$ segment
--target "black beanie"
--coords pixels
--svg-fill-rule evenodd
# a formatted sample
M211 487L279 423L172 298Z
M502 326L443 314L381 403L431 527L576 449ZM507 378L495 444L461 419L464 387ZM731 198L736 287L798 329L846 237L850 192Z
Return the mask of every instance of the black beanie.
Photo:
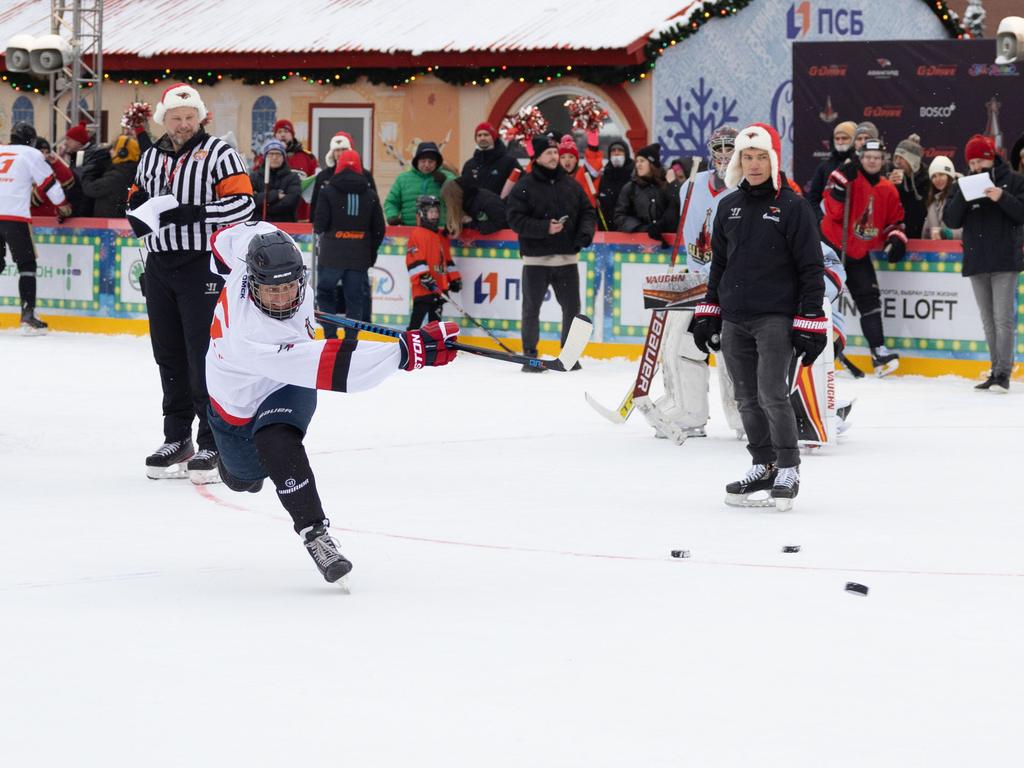
M643 147L636 152L636 157L643 157L657 167L661 168L660 153L661 148L659 143L653 143L653 144Z
M532 140L533 156L535 158L548 149L549 148L553 148L558 149L559 145L557 140L556 140L550 135L543 135L539 136L535 136Z

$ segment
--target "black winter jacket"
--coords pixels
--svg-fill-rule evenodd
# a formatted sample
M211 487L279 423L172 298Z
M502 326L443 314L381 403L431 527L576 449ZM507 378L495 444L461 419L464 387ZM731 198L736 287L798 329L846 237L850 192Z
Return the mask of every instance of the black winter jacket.
M505 201L501 199L499 195L486 189L469 186L463 189L463 211L474 220L463 227L474 230L483 235L487 235L508 227Z
M286 163L277 169L271 169L269 187L271 193L267 200L265 220L263 214L266 191L264 187L264 168L250 172L250 179L254 192L253 197L255 205L253 220L264 220L271 222L297 222L297 210L301 201L301 179ZM284 197L279 198L274 194L279 190L284 192Z
M904 212L904 218L905 230L908 237L918 237L922 230L927 214L927 199L930 183L927 166L923 164L916 175L910 176L904 173L903 182L896 186Z
M584 190L559 164L554 171L549 171L535 162L531 172L522 176L508 197L506 210L509 226L518 234L521 256L542 256L577 253L591 244L596 228L597 215ZM550 220L569 216L562 230L554 235L549 234Z
M614 231L629 233L647 230L651 224L658 223L672 204L673 195L667 185L664 189L646 179L633 179L622 188L614 213Z
M509 154L505 145L501 140L497 139L493 148L486 150L477 149L474 153L473 157L466 161L462 169L462 176L467 176L475 180L479 186L500 196L506 181L513 170L520 167L518 161Z
M83 176L81 183L83 193L94 200L92 215L99 218L124 218L129 190L134 183L138 162L125 160L119 163L109 165L106 171L99 177Z
M819 229L810 204L789 188L786 178L782 175L782 188L777 198L771 180L752 188L744 179L738 189L721 199L715 218L712 239L712 259L706 301L721 306L723 319L732 322L743 322L769 315L793 317L811 312L821 315L824 295L824 266Z
M1024 256L1022 250L1024 239L1024 177L1012 171L1003 159L997 155L991 172L995 185L1003 189L1003 193L997 203L986 197L970 201L965 201L958 182L948 197L943 216L944 223L952 229L963 228L963 276L997 272L1024 272Z
M310 203L310 221L314 220L313 219L323 185L328 183L335 174L336 166L329 166L322 169L317 175L314 181L313 190ZM369 184L370 189L377 193L375 181L373 175L369 170L363 169L362 174Z
M385 220L378 196L365 178L351 168L346 168L331 178L330 182L323 187L313 221L314 232L320 234L318 263L322 266L333 269L368 270L376 262L378 249L385 236Z
M818 221L822 220L824 213L821 206L825 188L831 173L848 160L854 156L852 149L840 154L835 148L833 143L830 156L820 163L816 169L807 188L805 199L810 203Z
M600 178L600 182L597 199L605 221L609 229L614 231L614 214L622 189L631 179L635 169L628 144L623 141L613 141L609 146L608 151L610 156L611 148L617 146L623 148L626 154L624 165L620 167L613 166L610 159L606 162Z

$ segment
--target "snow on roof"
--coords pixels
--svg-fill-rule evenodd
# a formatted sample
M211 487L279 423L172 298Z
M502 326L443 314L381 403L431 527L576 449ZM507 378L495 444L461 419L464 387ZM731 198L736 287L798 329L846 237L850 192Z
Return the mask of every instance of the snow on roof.
M165 54L202 53L337 52L443 52L608 49L623 49L662 25L666 20L692 11L699 3L685 0L641 0L635 6L619 0L517 0L509 5L475 0L216 0L104 0L103 53L150 57ZM50 0L19 0L0 13L0 28L12 34L48 35Z

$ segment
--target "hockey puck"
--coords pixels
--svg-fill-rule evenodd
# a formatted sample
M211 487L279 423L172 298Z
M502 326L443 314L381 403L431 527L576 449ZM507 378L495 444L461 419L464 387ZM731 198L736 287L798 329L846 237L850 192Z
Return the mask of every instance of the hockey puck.
M782 547L782 553L799 553L801 548L800 545L787 545Z
M689 558L690 554L689 550L671 550L671 556L675 558Z
M846 585L845 590L849 593L867 597L868 591L868 587L859 583L849 582Z

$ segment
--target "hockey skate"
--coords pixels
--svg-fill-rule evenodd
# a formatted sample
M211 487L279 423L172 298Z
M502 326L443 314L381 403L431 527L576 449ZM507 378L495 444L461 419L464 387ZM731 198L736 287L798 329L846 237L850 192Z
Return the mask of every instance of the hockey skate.
M770 493L774 487L777 471L774 463L768 464L754 464L743 479L731 483L726 486L727 495L725 501L727 505L735 507L769 507L775 505Z
M219 470L219 455L216 450L206 449L201 449L187 462L188 477L194 485L202 485L221 482Z
M317 566L318 570L328 583L336 583L346 591L348 590L347 575L352 569L352 564L338 551L336 542L327 532L328 520L305 529L300 532L304 539L304 545Z
M190 438L184 440L164 443L152 454L146 458L147 477L154 480L165 479L184 479L190 477L185 463L194 455L194 449Z
M778 468L775 480L771 492L771 497L776 508L780 511L787 511L791 510L799 490L799 467L787 467L785 468Z
M37 318L32 309L26 309L22 311L20 322L23 335L32 336L44 335L48 332L49 327L47 323Z
M889 351L885 345L871 349L871 356L872 364L875 374L880 378L887 376L897 370L899 366L899 355Z

